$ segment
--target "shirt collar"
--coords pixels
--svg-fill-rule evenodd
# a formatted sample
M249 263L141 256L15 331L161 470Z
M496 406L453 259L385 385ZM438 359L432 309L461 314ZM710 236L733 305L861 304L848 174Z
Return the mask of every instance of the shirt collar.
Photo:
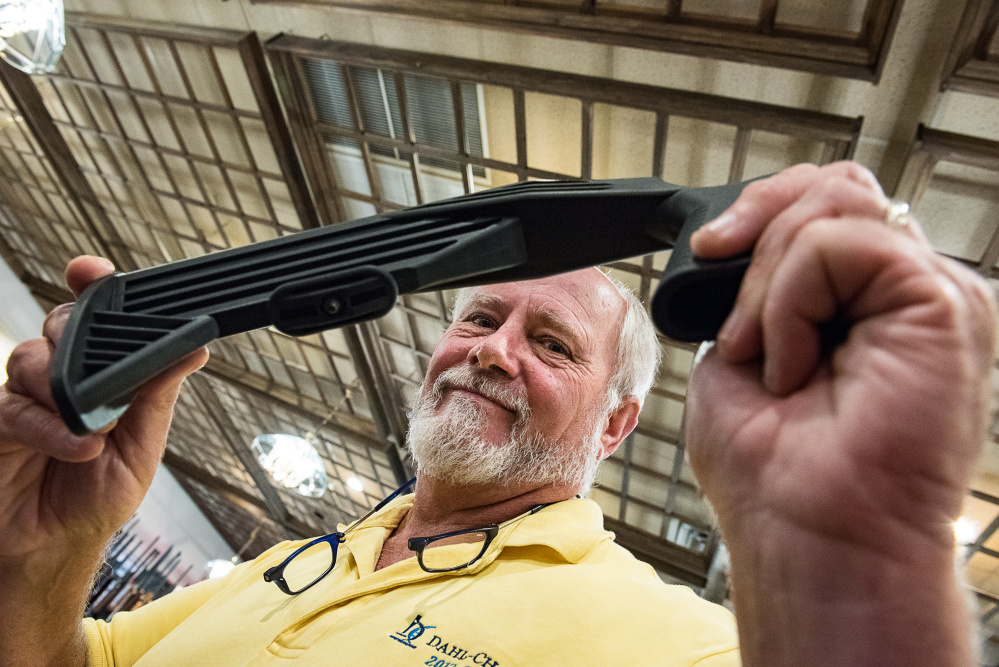
M477 571L495 559L505 547L519 547L542 546L552 549L569 563L577 563L600 543L613 539L613 533L603 530L603 514L598 504L590 499L571 498L546 507L534 514L526 516L503 529L483 557L481 565L477 564L469 571ZM354 530L347 538L348 544L355 535L358 539L369 530L385 531L383 541L399 523L413 505L413 493L393 501Z

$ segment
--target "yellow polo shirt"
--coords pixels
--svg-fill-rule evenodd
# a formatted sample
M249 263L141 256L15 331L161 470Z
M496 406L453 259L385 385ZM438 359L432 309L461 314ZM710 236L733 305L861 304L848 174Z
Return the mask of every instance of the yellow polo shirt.
M264 571L285 558L303 542L281 543L224 577L181 589L133 612L116 614L110 623L85 619L89 667L140 665L274 666L296 660L298 665L484 667L602 665L677 665L707 667L739 664L734 617L724 608L701 600L687 587L665 585L650 567L613 542L613 534L603 530L600 507L589 499L572 499L553 505L503 528L479 562L460 573L428 574L412 558L374 571L383 542L412 505L412 495L393 502L349 534L339 549L336 566L327 578L298 596L287 596L261 578Z

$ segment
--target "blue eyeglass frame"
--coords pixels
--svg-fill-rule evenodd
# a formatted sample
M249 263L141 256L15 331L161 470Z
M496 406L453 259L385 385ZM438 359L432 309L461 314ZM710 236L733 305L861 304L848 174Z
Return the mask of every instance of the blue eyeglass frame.
M413 486L418 479L414 477L377 504L358 520L351 524L342 532L338 531L327 535L316 538L299 548L279 564L270 568L263 573L264 582L274 582L283 593L289 595L297 595L309 589L328 575L335 567L338 548L339 544L345 541L346 535L363 522ZM329 543L332 551L331 564L325 571L309 584L297 590L292 590L284 577L284 570L292 560L308 549L324 542Z
M299 548L279 564L270 568L263 573L264 582L274 582L281 591L288 595L297 595L309 589L323 579L335 568L338 545L344 541L347 534L415 484L418 478L414 477L380 502L362 517L350 525L342 532L338 531L312 540ZM460 570L468 567L480 559L497 535L500 529L520 519L533 514L554 503L543 503L533 507L526 512L499 525L495 524L478 528L465 529L432 536L409 538L408 543L409 549L416 552L420 568L429 573L440 573ZM476 532L486 533L486 537L481 550L476 556L464 564L449 568L429 568L423 564L423 551L428 544L441 539ZM309 584L297 590L292 590L284 577L284 570L291 561L309 548L325 542L329 543L332 551L331 564L326 570Z

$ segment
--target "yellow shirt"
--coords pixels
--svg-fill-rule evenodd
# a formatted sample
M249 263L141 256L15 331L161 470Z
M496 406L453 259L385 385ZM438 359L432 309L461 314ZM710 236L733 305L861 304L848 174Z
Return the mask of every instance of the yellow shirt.
M317 585L297 596L287 596L261 576L303 543L282 543L224 577L181 589L133 612L116 614L110 623L85 619L89 666L210 665L286 665L292 659L299 665L483 667L598 665L696 665L703 667L739 664L734 617L724 608L701 600L687 587L665 585L651 568L614 543L612 533L603 530L601 510L592 500L573 499L553 505L503 528L479 562L458 573L428 574L411 558L375 572L381 545L412 505L412 495L396 500L350 533L340 546L335 569Z

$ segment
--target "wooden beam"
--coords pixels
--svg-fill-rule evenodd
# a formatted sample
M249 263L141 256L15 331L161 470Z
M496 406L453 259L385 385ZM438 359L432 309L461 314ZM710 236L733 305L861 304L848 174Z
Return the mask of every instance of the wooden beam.
M760 0L759 18L757 28L762 34L773 34L775 29L776 16L778 5L778 0Z
M217 424L227 445L246 470L263 497L270 514L282 523L290 519L291 515L277 491L271 484L266 473L246 446L239 442L237 434L238 432L205 378L192 376L188 382L195 395L204 405L205 411L210 414Z
M238 50L243 62L246 74L252 88L286 185L303 228L307 229L320 227L318 214L308 187L304 172L296 154L290 131L283 114L274 84L269 74L262 46L256 34L252 32L247 34L238 42Z
M581 162L580 177L584 180L589 180L592 178L593 156L593 103L587 99L582 102L581 117Z
M744 176L745 167L749 151L749 147L751 136L751 130L739 126L736 133L728 178L728 183L735 183L744 180Z
M566 4L561 7L539 4L526 5L460 0L437 0L431 3L420 0L250 0L255 4L270 4L310 8L325 7L369 13L376 12L422 17L434 20L585 41L802 70L822 74L877 81L885 52L884 45L893 32L902 0L867 0L877 11L871 11L860 34L816 28L760 32L756 21L741 21L719 16L695 16L683 14L679 0L668 0L665 9L598 3L592 13L582 4Z
M300 67L300 62L290 54L272 50L268 49L269 59L273 68L274 77L288 116L289 129L300 152L306 177L312 190L321 224L330 225L345 221L347 216L341 205L340 197L335 196L338 186L325 152L325 148L320 137L313 130L316 120L313 106Z
M174 473L186 476L219 493L226 496L230 501L248 511L253 510L269 511L265 502L221 478L214 476L176 453L168 447L164 454L162 462Z
M988 57L987 49L999 21L999 4L991 0L968 0L950 51L945 62L941 84L941 90L954 90L999 97L999 63L993 58Z
M0 60L0 79L48 160L79 210L85 224L88 228L95 246L121 270L132 270L137 268L130 254L75 159L70 148L56 126L30 76Z
M611 518L604 516L604 527L615 534L619 544L629 550L639 559L648 563L658 570L698 587L703 587L706 582L709 554L699 554L684 548Z
M268 42L268 49L295 54L299 57L310 57L395 70L418 69L423 74L513 88L515 119L524 100L518 100L525 89L550 94L589 100L598 103L642 109L669 115L680 115L753 129L770 130L779 125L789 135L821 141L854 141L860 130L861 119L695 92L539 69L342 42L307 38L291 35L281 35ZM518 144L522 142L526 154L526 133L520 138L521 125L517 122ZM526 156L518 151L518 164L527 165Z

